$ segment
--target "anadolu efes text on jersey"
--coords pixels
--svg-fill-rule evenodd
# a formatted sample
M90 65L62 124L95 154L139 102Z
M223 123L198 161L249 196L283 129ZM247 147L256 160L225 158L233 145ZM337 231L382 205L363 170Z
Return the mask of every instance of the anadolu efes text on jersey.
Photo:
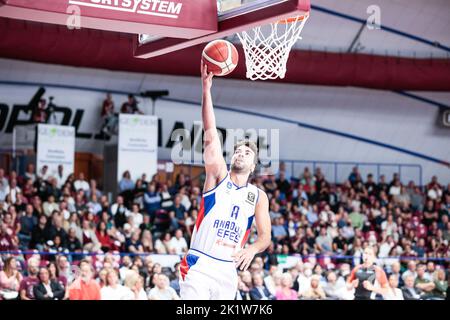
M259 191L257 187L251 184L241 187L236 186L230 178L229 172L226 177L213 189L203 194L199 212L191 241L191 249L195 250L220 260L233 261L232 254L240 250L244 245L248 238L254 218L256 205L258 201Z

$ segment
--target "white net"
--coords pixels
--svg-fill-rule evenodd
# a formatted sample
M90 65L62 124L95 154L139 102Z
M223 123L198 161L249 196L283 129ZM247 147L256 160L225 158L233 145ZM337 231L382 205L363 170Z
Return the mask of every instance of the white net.
M305 15L289 19L276 22L264 27L260 26L256 27L251 30L242 32L237 34L244 48L246 64L246 76L251 80L264 80L280 78L283 79L286 73L286 66L290 51L295 42L299 39L301 39L300 34L309 15Z

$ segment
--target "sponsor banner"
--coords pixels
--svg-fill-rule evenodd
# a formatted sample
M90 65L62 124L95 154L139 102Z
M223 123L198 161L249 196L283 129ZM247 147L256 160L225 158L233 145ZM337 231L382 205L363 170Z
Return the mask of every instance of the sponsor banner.
M135 181L145 173L150 178L157 173L157 162L158 158L157 151L158 132L157 128L158 122L157 117L145 115L120 114L119 119L118 159L117 176L117 180L120 181L125 171L129 171L133 181Z
M74 127L66 126L43 124L39 124L37 127L38 136L37 134L37 152L36 167L39 171L44 165L48 166L48 172L50 176L55 176L58 172L58 166L63 165L63 180L65 181L69 174L74 172L75 140L75 131Z
M0 7L0 16L18 19L66 25L70 28L88 28L131 33L145 33L160 36L183 38L193 38L212 33L217 31L217 5L216 0L92 0L41 0L37 1L23 0L7 0L5 4Z

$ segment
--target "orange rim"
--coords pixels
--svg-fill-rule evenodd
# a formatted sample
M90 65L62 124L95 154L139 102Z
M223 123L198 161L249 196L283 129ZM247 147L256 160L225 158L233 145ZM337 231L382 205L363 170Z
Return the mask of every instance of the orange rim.
M293 17L288 18L277 21L278 24L286 24L293 23L298 21L302 21L309 15L307 14L304 15Z

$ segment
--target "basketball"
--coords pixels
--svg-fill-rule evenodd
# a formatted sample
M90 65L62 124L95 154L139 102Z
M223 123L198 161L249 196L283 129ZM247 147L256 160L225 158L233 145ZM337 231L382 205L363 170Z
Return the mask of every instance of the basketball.
M202 53L202 58L203 62L207 65L207 71L212 73L217 76L224 76L230 74L236 67L238 63L238 58L239 58L237 50L234 45L230 42L225 40L216 40L207 44L204 49Z

